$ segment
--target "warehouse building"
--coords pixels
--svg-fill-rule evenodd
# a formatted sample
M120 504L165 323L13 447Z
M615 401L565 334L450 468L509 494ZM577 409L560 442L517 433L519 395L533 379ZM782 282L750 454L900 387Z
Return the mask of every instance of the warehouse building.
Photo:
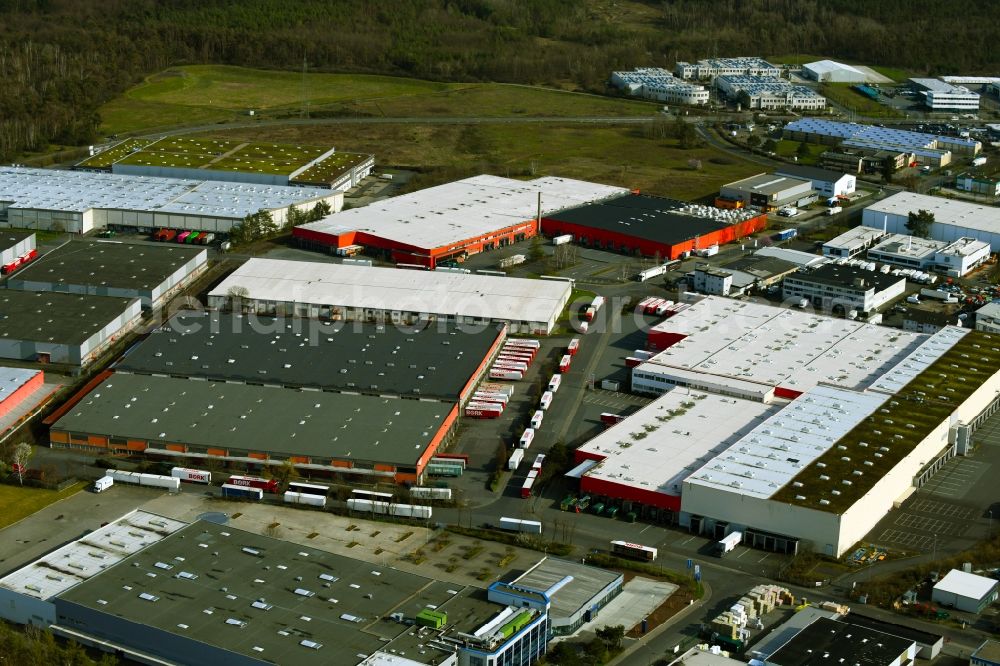
M373 321L398 324L439 321L471 326L505 323L511 332L549 334L570 299L571 288L568 282L432 271L401 271L397 269L254 258L246 262L208 294L208 307L224 310L238 303L238 307L260 314L328 319L335 321Z
M653 521L668 521L681 510L681 485L686 478L716 454L726 449L778 408L770 404L690 388L684 389L675 386L669 388L657 399L619 424L613 425L575 450L575 461L578 466L570 475L580 478L580 493L621 503L623 515L632 510ZM711 377L706 375L702 385L713 391Z
M770 246L760 248L755 251L753 256L758 257L772 258L793 264L800 268L806 268L820 265L829 261L829 259L818 255L803 251L790 249L785 247Z
M115 373L103 380L78 401L69 403L49 418L49 438L52 448L69 448L101 454L134 454L169 459L201 459L214 458L258 468L290 461L312 475L344 474L352 477L400 483L420 484L430 459L451 438L458 414L457 403L401 398L397 396L322 392L198 379Z
M803 65L801 72L803 77L819 82L846 83L863 83L867 81L868 75L860 69L845 64L830 60L821 60Z
M840 316L861 313L870 313L878 310L905 294L906 281L905 277L870 271L856 266L828 263L811 270L798 273L787 277L782 284L784 298L791 301L804 300L814 308Z
M996 197L1000 196L1000 179L978 174L961 173L957 176L955 182L955 188L961 191L969 192L975 194L980 194L990 197Z
M37 255L35 232L6 229L0 229L0 264L3 274L9 274L21 266L35 259Z
M99 151L75 165L76 169L125 175L248 183L262 185L317 187L340 190L351 189L374 169L374 156L367 154L338 152L330 147L248 142L214 138L164 137L159 139L131 138Z
M675 259L687 252L736 241L766 228L767 216L745 210L723 209L646 195L630 194L562 211L542 218L542 232L548 236L571 235L579 245L616 251L631 255Z
M551 634L556 636L573 634L585 623L597 618L601 610L622 591L624 584L624 574L586 565L575 561L545 557L511 583L496 583L490 586L490 601L507 602L501 595L510 594L517 598L523 592L533 592L547 599Z
M827 104L826 98L806 86L794 85L784 80L766 76L732 75L722 75L715 78L715 84L720 93L732 102L743 100L751 110L776 110L780 109L803 110L824 110Z
M297 227L293 231L293 236L300 244L330 252L352 246L361 246L366 253L399 263L412 264L433 268L442 261L462 261L468 256L519 242L536 235L538 216L627 193L627 189L574 180L550 177L524 181L487 175L481 175L373 203Z
M343 192L325 189L122 175L81 171L2 167L0 171L0 226L83 234L106 228L139 232L150 232L159 228L184 229L226 234L248 215L263 210L269 212L279 225L285 221L288 209L293 206L301 210L312 209L318 202L326 202L335 213L343 207Z
M66 243L45 254L38 260L7 280L7 288L26 291L53 292L98 296L110 296L139 299L146 310L160 308L207 269L207 250L203 248L167 245L153 247L142 245L81 240Z
M603 456L602 467L620 466L619 475L607 481L615 486L607 491L611 497L632 493L633 502L654 502L644 490L677 496L672 484L680 484L680 510L664 518L696 533L718 538L739 530L743 545L787 553L810 550L838 557L859 542L896 503L928 480L954 456L968 454L972 431L996 408L1000 386L1000 354L989 335L951 326L928 336L760 305L708 297L664 322L652 334L673 345L633 369L633 391L662 394L677 385L712 396L703 400L726 398L738 401L703 418L687 418L703 407L695 397L650 422L648 408L612 427L593 457ZM632 465L621 456L642 456L647 441L656 442L659 427L671 430L669 446L678 447L676 432L683 432L695 450ZM720 423L752 413L744 401L761 403L757 422L720 428ZM636 469L656 470L647 479ZM591 469L576 469L585 476Z
M975 313L975 329L991 333L1000 333L1000 303L995 302L989 303L978 309Z
M680 62L675 63L675 75L682 79L707 79L719 76L740 76L779 77L782 71L777 67L759 57L738 57L736 58L713 58L700 60L696 63Z
M776 666L840 666L844 664L871 666L907 666L914 663L918 646L913 640L877 631L851 623L849 617L843 620L824 618L819 618L801 631L767 658L767 663Z
M610 84L629 95L673 104L692 105L706 105L709 100L709 91L703 86L689 83L675 77L667 70L660 68L638 68L631 71L618 71L611 73Z
M785 125L782 136L788 140L816 143L851 149L878 150L912 153L918 164L941 167L951 162L952 154L974 156L982 150L982 145L978 140L959 137L941 136L905 130L853 123L837 122L819 118L801 118Z
M809 180L813 188L826 198L837 197L846 197L856 191L856 176L852 174L809 166L795 165L782 166L776 173L777 175Z
M704 294L722 296L729 296L733 290L733 283L734 277L733 273L707 264L699 264L690 275L689 282L694 290Z
M894 331L889 338L882 327L754 302L739 301L709 296L650 329L646 347L659 353L632 370L632 390L640 393L661 394L676 384L736 397L767 402L775 397L792 399L823 382L854 389L865 389L922 343L924 336ZM865 360L859 360L858 349L865 349Z
M955 111L978 112L980 104L980 95L963 86L958 85L931 78L912 78L908 80L916 91L923 97L925 106L932 111Z
M793 177L763 173L721 186L717 203L739 201L748 206L753 206L766 211L772 211L785 206L805 206L816 201L818 197L809 180Z
M44 385L44 373L40 370L0 366L0 419L4 419L19 407L37 397Z
M953 569L934 585L931 598L932 602L961 611L977 614L981 613L997 600L999 582L995 579L955 569Z
M994 207L950 199L908 192L900 192L865 208L862 217L862 224L867 227L883 229L891 233L908 234L906 226L909 213L924 210L934 214L934 221L930 226L928 237L940 241L953 242L963 238L971 238L994 247L1000 247L1000 209Z
M730 274L731 278L730 288L732 293L747 293L752 290L765 288L777 284L785 277L796 272L801 268L800 264L775 256L770 255L757 253L743 257L735 261L724 264L721 269ZM813 255L806 255L816 259L822 259Z
M986 639L970 656L970 666L1000 666L1000 642L994 640Z
M868 250L867 257L875 261L926 271L936 271L952 277L961 277L988 261L991 255L991 248L989 244L970 238L960 238L952 242L939 241L898 234L890 234Z
M134 347L114 366L116 373L181 377L299 389L308 388L330 391L444 400L464 404L507 337L503 326L463 331L451 326L400 327L369 323L343 324L299 318L276 318L186 311L177 315Z
M265 665L274 664L353 664L369 666L469 666L473 664L532 664L545 652L549 638L547 606L522 608L491 603L481 590L443 582L222 525L203 521L187 524L138 510L105 526L0 580L0 596L4 602L0 615L13 622L46 627L60 637L116 653L142 663Z
M141 302L134 298L120 298L23 291L8 289L0 291L0 358L47 363L57 363L79 366L86 366L112 344L123 337L137 324L141 316Z
M848 259L863 255L888 235L881 227L858 226L849 230L824 243L822 248L824 256L835 258L843 258Z

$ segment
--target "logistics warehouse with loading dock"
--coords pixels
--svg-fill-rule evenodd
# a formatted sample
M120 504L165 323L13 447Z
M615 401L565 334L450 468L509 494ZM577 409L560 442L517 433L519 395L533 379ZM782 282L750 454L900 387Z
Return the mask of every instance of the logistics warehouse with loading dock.
M7 280L7 288L37 292L56 292L87 295L139 298L146 309L157 309L203 272L208 266L207 249L172 245L154 246L81 240L65 243L46 253L35 262Z
M211 312L182 312L132 348L114 367L116 373L202 378L233 383L258 384L286 388L311 388L334 391L466 402L506 338L505 326L463 330L453 325L398 327L390 325L358 322L347 324L296 318L279 318Z
M116 653L138 663L185 664L223 663L235 666L265 666L273 664L359 666L470 666L474 664L532 663L545 653L549 638L548 601L526 607L494 602L484 590L447 582L206 521L189 524L137 510L86 535L0 579L0 617L12 622L47 628L60 637Z
M1000 402L1000 337L949 326L932 335L913 334L767 306L709 297L664 322L677 330L650 332L668 349L633 368L633 389L660 394L678 385L692 395L658 415L656 403L616 424L576 455L583 461L573 475L582 474L581 491L592 488L591 501L621 501L627 511L656 507L651 517L720 539L737 531L744 545L792 553L804 548L838 557L860 540L894 507L956 456L971 452L971 433ZM759 420L740 423L731 413L751 410L734 407L699 416L717 397L762 402ZM660 449L671 451L679 460L665 465L655 456ZM677 452L679 431L693 445ZM692 311L689 329L679 320Z
M367 253L397 262L433 268L443 261L462 261L468 256L512 244L536 236L539 213L543 217L560 210L627 193L623 188L555 177L523 181L488 175L480 175L388 199L350 210L293 229L293 237L301 244L331 252L350 246L362 246Z
M139 299L24 291L5 289L0 291L0 358L84 366L93 360L109 346L131 330L141 318L141 304Z
M667 259L677 259L684 253L732 242L764 229L767 221L766 215L744 210L723 209L646 195L628 194L543 216L542 232L550 237L569 234L581 245L619 251L623 253Z
M131 453L163 458L221 458L251 466L278 465L287 460L314 475L342 474L401 483L419 483L432 457L451 437L458 415L457 403L407 399L397 397L286 389L205 380L112 373L69 408L56 413L57 420L50 425L49 440L52 447L114 453Z
M236 306L254 313L327 319L337 321L376 321L397 324L414 324L422 322L452 322L460 325L477 326L506 323L512 333L550 334L569 300L572 288L568 282L433 271L417 271L338 264L253 258L243 264L208 294L208 307L221 310Z
M305 211L324 201L335 212L343 208L343 192L326 189L141 176L18 167L0 167L0 226L83 234L105 228L149 232L160 228L197 230L226 235L247 216L263 210L269 212L278 225L284 223L290 206Z

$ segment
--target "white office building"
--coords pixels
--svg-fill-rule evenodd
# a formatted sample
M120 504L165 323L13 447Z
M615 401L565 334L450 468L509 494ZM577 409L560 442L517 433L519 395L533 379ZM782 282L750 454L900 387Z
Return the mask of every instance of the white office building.
M980 95L963 86L956 85L932 78L910 78L911 83L917 88L919 94L923 96L925 105L932 111L955 111L978 112L980 104Z
M961 238L951 243L898 234L891 234L869 250L866 258L876 261L924 271L937 271L952 277L962 277L988 260L991 254L991 245L971 238Z
M664 102L668 104L695 105L706 105L709 100L709 92L704 86L690 83L675 77L667 70L660 68L638 68L631 71L617 71L612 73L610 80L612 85L633 96Z
M824 256L835 258L853 258L864 253L888 235L880 228L876 228L864 226L859 226L849 230L824 243L822 248Z
M711 295L722 296L729 296L733 286L733 274L728 271L710 267L707 265L697 267L693 273L692 278L692 285L695 291Z
M812 306L825 312L837 315L848 315L852 310L859 314L875 311L905 293L906 278L864 270L855 266L828 263L808 272L802 272L787 276L783 282L783 298L790 300L805 299Z
M862 224L867 227L886 230L891 233L908 234L907 224L909 213L924 210L933 214L935 220L930 226L929 239L951 242L964 238L972 238L995 247L1000 247L1000 208L951 199L908 192L900 192L868 207L863 211Z
M794 85L784 80L765 76L733 75L723 75L715 78L715 84L719 91L732 101L737 101L745 92L750 109L769 110L785 109L798 110L824 110L827 104L826 98L805 86Z
M780 77L781 69L758 57L738 57L736 58L715 58L699 60L697 63L677 62L675 66L675 74L678 78L687 79L707 79L727 75L735 76L742 75L766 77Z

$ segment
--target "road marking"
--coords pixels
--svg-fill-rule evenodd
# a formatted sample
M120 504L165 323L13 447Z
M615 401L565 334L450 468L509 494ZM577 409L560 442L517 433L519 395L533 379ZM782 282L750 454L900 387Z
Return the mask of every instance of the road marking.
M684 545L688 543L693 540L696 537L692 536L687 539L683 541L682 541L680 545Z
M643 533L651 527L652 527L652 525L648 525L642 529L639 534L641 534Z
M734 559L739 559L751 551L748 549L743 549L743 551Z
M761 563L762 562L771 556L772 553L767 553L761 558L757 561L757 563Z

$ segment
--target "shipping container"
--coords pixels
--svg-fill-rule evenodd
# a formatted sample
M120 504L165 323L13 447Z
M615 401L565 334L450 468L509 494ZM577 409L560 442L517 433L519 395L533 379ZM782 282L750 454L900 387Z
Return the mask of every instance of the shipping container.
M499 524L500 529L519 532L538 534L542 534L542 525L540 521L523 520L506 517L500 517Z
M656 298L651 301L647 303L643 314L652 315L656 313L656 309L663 303L668 299Z
M531 494L532 487L534 483L534 478L528 477L522 484L521 491L521 498L529 498Z
M596 315L597 310L593 306L589 306L584 310L583 316L584 322L593 322Z
M516 470L522 461L524 456L524 450L519 448L513 451L508 459L508 470L512 471Z
M428 464L425 470L429 476L452 477L458 477L462 476L463 468L457 465L435 464Z
M422 519L430 519L433 514L432 508L428 506L400 504L351 498L347 500L348 508L355 511L384 515Z
M202 234L204 232L194 231L185 238L185 244L193 244L197 243L198 239Z
M187 482L207 484L211 484L211 472L207 471L186 468L174 467L171 471L171 476Z
M176 238L177 234L177 230L171 229L160 229L155 233L153 237L155 241L166 242L172 241Z
M548 382L547 390L553 394L557 392L561 384L561 375L556 374L551 377L549 384Z
M519 448L524 449L529 449L535 435L534 429L529 427L523 433L519 441Z
M200 244L204 245L208 245L212 243L215 239L215 233L205 233L200 236L198 240Z
M523 338L507 338L505 342L506 345L515 345L531 347L537 350L540 348L540 343L538 340Z
M589 329L589 323L585 321L582 321L578 323L577 329L579 333L584 334L588 333Z
M248 499L259 501L263 499L263 493L262 489L226 483L221 486L222 496L227 498Z
M662 265L657 266L640 271L637 275L637 281L643 282L648 280L665 274L667 270L667 266Z
M617 392L620 390L620 382L613 380L605 379L601 381L600 388L606 390Z
M301 482L297 481L290 481L287 486L287 490L295 492L317 495L326 496L329 494L330 487L325 485Z
M602 413L600 417L602 422L607 425L613 425L623 421L626 417L617 414L611 413Z
M509 402L509 397L506 393L494 392L476 391L473 395L471 399L472 402L496 402L505 405Z
M553 393L549 391L545 391L542 395L540 399L539 406L541 410L547 410L551 404L553 399Z
M327 499L324 495L319 495L290 491L286 491L283 496L283 500L285 503L309 505L312 506L325 507Z
M664 316L670 308L675 303L671 300L665 300L657 306L653 313L657 316Z
M466 408L478 409L480 408L485 409L498 410L501 414L504 410L505 406L502 402L483 400L472 400L466 404Z
M496 358L497 361L507 361L520 362L529 365L534 359L533 355L526 353L520 353L502 350L498 354Z
M105 475L113 478L115 482L126 483L143 486L164 488L173 491L178 491L180 487L180 480L175 477L124 471L112 469L107 469Z
M501 358L495 361L492 367L494 368L510 370L516 370L522 373L526 372L528 368L527 363L519 361Z
M559 372L562 373L568 372L571 366L572 358L569 354L565 354L560 360L559 365Z
M635 308L634 312L637 314L644 314L646 311L646 307L658 299L655 297L646 297L639 301Z
M516 381L523 379L523 373L519 371L511 370L503 368L491 368L489 375L489 379Z
M501 348L501 353L515 353L529 355L533 358L538 353L539 349L534 347L517 344L504 344Z
M530 422L531 428L536 430L541 427L544 416L544 412L541 410L537 410L531 418Z
M536 355L533 349L524 347L505 347L498 352L498 356L509 357L524 361L528 363L532 362Z
M718 556L722 557L736 548L741 543L742 537L742 533L738 531L731 533L716 543L715 551Z
M452 490L448 488L418 487L411 487L410 492L411 498L435 500L445 500L450 501L452 498Z
M513 395L514 391L514 386L508 384L484 382L479 386L478 390L490 393L504 393L509 397Z
M557 236L552 239L552 244L556 246L566 244L572 242L573 238L573 234L566 234Z
M234 475L229 478L227 484L257 488L269 493L278 493L278 480L255 477Z
M176 235L174 240L178 243L184 243L186 239L192 232L190 231L182 231Z
M579 338L574 338L567 344L567 352L570 356L574 356L577 354L579 347Z
M464 409L464 415L469 418L490 419L499 418L502 414L503 410L502 406L495 404L477 404L475 405L467 405Z
M536 471L540 474L545 458L545 454L538 454L535 459L532 465L532 470Z

